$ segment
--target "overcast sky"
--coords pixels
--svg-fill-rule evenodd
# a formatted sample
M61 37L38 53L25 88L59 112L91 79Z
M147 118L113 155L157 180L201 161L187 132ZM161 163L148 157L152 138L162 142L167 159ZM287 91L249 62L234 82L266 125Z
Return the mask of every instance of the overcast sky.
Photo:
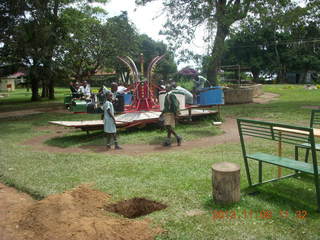
M111 16L118 15L123 11L127 11L129 19L135 24L137 28L140 33L144 33L146 34L155 40L165 40L164 36L161 36L158 34L162 27L165 22L165 16L160 16L162 6L161 1L156 1L148 4L145 7L141 6L137 7L135 4L135 0L110 0L110 2L105 5L105 8ZM158 18L155 16L159 16Z

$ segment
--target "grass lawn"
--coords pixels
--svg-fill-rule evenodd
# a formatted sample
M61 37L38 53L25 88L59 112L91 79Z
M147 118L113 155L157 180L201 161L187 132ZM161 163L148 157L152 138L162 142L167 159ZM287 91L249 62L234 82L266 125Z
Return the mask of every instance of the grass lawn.
M300 179L291 178L259 187L256 192L249 191L239 143L224 143L213 147L205 146L182 151L156 152L140 156L118 155L110 155L95 153L54 153L33 151L30 146L20 144L31 138L49 133L50 129L36 130L40 127L47 126L49 120L97 119L97 115L58 113L51 112L0 120L1 137L0 142L0 181L32 194L35 198L42 198L50 194L61 192L83 183L94 183L96 188L112 195L115 201L135 197L144 197L167 204L169 207L164 210L155 212L147 216L156 224L160 224L167 232L157 237L157 239L274 239L320 239L319 230L320 214L316 213L316 205L314 185L311 178L307 176ZM264 91L280 94L280 98L267 104L253 104L222 106L222 115L223 119L240 117L257 118L278 122L307 126L311 110L301 107L311 105L320 105L320 90L305 90L301 85L265 85ZM240 202L231 206L219 206L212 201L211 172L211 164L222 161L231 161L241 164L241 186L242 196ZM30 94L19 90L8 98L0 99L0 111L12 111L40 107L50 107L51 102L31 103L26 102ZM64 147L79 146L91 144L102 145L104 140L100 134L96 132L96 138L87 139L82 132L72 132L63 136L48 140L46 144ZM121 143L159 144L164 133L155 128L121 133ZM187 141L206 136L211 136L220 133L210 124L210 120L205 120L192 125L182 125L177 129ZM274 178L277 169L266 165L264 169L265 178ZM214 210L229 211L228 217L221 219L213 219ZM57 88L57 100L52 102L55 106L61 104L63 95L67 90ZM262 150L274 148L275 153L277 147L254 142L251 146ZM202 210L203 214L192 216L186 213L192 210ZM307 211L307 216L303 219L299 218L301 211ZM291 154L293 150L287 149L284 154ZM257 169L256 165L252 163L252 168ZM231 218L234 213L238 218Z

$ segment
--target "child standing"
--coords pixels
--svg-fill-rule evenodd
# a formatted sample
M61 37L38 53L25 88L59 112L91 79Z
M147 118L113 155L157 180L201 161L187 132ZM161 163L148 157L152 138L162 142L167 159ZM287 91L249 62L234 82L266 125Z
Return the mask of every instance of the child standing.
M164 124L167 130L167 138L163 145L166 146L171 146L171 133L175 136L177 141L177 145L180 146L181 144L182 138L176 134L177 133L173 130L175 126L175 120L179 113L179 102L173 92L171 92L171 85L166 85L166 94L164 104L164 108L161 114L161 118L163 116L164 120Z
M110 150L111 148L111 142L112 138L113 138L115 146L115 149L120 149L122 148L118 145L116 133L116 125L114 115L114 109L113 105L111 101L113 96L111 92L107 92L109 93L106 93L106 101L103 105L104 117L104 131L106 135L106 146L107 150Z

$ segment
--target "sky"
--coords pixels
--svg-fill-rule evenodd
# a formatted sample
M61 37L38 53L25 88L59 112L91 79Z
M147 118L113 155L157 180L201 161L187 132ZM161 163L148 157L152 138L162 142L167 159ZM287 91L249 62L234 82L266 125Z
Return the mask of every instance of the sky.
M140 34L146 34L153 39L157 41L163 41L165 44L166 42L165 36L159 35L159 31L164 28L162 26L166 23L166 18L165 14L162 14L162 1L160 0L149 3L145 6L136 6L135 0L111 0L103 6L108 13L109 13L110 17L118 15L123 11L127 11L129 19L135 25L137 29ZM198 34L198 38L189 45L195 53L202 54L204 53L205 45L202 39L201 34ZM191 62L186 63L180 63L178 67L179 69L185 66L190 65L195 65Z
M162 27L165 22L165 16L159 16L161 12L162 6L161 1L157 1L147 4L147 6L135 6L135 0L110 0L109 3L105 4L105 8L110 15L110 16L119 15L123 11L127 11L129 19L134 23L140 34L144 33L146 34L155 40L165 40L165 37L158 34ZM158 18L155 17L158 16Z

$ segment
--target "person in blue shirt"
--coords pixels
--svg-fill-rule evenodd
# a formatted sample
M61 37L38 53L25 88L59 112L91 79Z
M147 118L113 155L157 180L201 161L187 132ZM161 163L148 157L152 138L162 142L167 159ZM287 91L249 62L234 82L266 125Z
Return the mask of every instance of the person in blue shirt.
M111 149L111 143L113 137L116 151L117 150L122 149L118 144L117 140L116 129L116 121L114 117L114 108L112 102L113 94L109 92L110 93L106 93L106 100L104 104L103 103L104 119L103 117L104 123L104 131L106 135L106 149L109 150Z

